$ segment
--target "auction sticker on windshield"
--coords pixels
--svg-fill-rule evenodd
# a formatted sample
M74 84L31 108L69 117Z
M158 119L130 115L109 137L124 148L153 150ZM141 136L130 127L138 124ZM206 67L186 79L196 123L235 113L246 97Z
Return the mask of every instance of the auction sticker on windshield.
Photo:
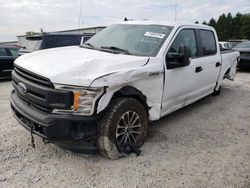
M145 36L157 38L163 39L165 36L165 34L152 32L147 32L143 35Z

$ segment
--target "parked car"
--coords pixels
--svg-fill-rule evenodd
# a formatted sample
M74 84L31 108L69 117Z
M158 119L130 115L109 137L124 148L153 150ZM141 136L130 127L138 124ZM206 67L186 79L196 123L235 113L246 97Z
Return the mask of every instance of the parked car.
M243 42L239 44L234 47L234 50L236 50L240 52L240 60L238 64L238 67L241 68L250 68L250 41L246 42Z
M234 47L242 42L246 42L250 40L244 39L235 39L233 40L228 40L228 41L231 45L233 49Z
M66 46L70 46L79 45L85 42L91 38L93 35L94 37L94 33L74 34L69 34L53 33L54 34L50 33L51 34L46 34L30 36L26 37L26 38L28 41L29 42L25 45L27 46L22 47L19 52L19 55L23 55L23 54L32 52L38 50L53 48Z
M13 69L13 65L14 61L17 57L18 52L20 48L17 46L12 46L0 45L0 79L4 78L8 78L11 77L11 72Z
M15 61L15 68L12 74L14 90L11 95L11 107L15 117L27 130L42 137L46 142L50 142L71 150L85 149L85 152L94 151L98 148L100 153L109 158L116 159L125 154L136 152L144 143L148 129L148 122L157 120L166 115L211 94L219 94L223 79L227 78L233 80L236 75L236 68L239 52L233 50L220 52L216 31L212 27L195 24L173 24L162 22L136 21L129 21L112 25L98 33L82 46L67 47L35 52L19 58Z
M232 46L230 42L220 41L219 44L221 50L228 49L232 49Z

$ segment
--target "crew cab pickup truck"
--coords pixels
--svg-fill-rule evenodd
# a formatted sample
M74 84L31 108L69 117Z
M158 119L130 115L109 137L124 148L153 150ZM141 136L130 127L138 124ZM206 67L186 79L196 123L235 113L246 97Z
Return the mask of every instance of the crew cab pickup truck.
M216 32L212 27L196 24L171 23L146 21L128 21L112 25L102 31L80 46L44 50L21 56L15 62L15 67L12 73L14 90L11 95L11 108L16 119L27 129L43 138L45 142L50 142L71 150L98 151L107 158L116 159L131 152L138 152L145 140L148 126L148 122L158 120L162 117L202 98L213 93L219 94L223 79L227 78L233 80L236 75L236 66L239 59L239 51L225 51L221 54Z

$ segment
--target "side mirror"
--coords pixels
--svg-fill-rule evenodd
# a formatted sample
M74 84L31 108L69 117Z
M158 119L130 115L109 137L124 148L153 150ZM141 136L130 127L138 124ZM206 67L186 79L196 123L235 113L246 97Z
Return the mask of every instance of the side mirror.
M166 59L167 64L167 68L170 69L181 67L188 66L190 63L191 53L191 49L188 47L184 45L182 46L180 46L179 51L178 53L174 52L170 52L170 50L167 54Z

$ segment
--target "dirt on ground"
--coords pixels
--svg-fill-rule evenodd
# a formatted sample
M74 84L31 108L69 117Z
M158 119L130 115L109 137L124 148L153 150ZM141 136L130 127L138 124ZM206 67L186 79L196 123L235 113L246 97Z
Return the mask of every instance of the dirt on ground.
M11 80L0 81L0 187L112 187L116 188L129 187L139 188L166 187L237 187L250 187L250 72L239 72L235 81L225 81L220 96L209 96L191 105L169 115L156 122L150 123L148 138L143 146L141 155L137 157L133 154L127 157L116 160L108 160L99 155L89 155L72 153L52 144L44 144L40 138L35 136L36 149L30 146L30 134L13 118L9 103L9 97L12 89Z

